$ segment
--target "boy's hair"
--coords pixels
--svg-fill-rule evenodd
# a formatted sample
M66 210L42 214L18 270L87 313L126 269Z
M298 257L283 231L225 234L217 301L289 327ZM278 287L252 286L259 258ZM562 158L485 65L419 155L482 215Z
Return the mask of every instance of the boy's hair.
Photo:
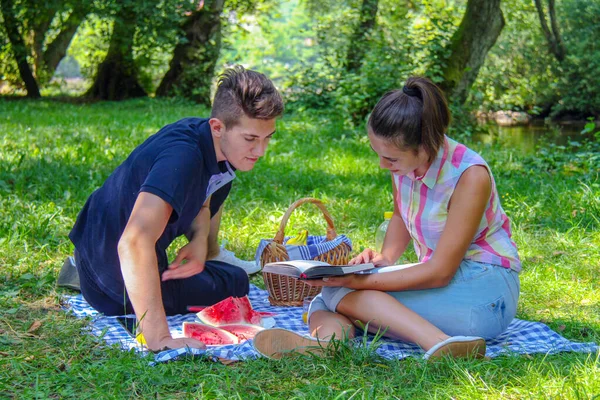
M265 75L251 70L247 70L240 66L235 66L224 71L218 80L218 87L214 99L210 118L219 118L229 129L237 124L241 116L245 115L250 118L265 120L276 118L282 114L284 107L282 98L273 84Z
M444 142L444 135L450 122L451 115L444 95L441 89L428 79L421 77L410 77L402 89L388 92L381 98L373 110L368 121L368 128L376 135L389 140L400 149L417 152L421 145L428 155L429 162L433 161Z

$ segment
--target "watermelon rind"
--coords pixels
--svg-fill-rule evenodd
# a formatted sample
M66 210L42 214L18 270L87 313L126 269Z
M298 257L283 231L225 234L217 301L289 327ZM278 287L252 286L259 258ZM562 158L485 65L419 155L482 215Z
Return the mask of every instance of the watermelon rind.
M218 328L231 333L237 337L241 343L246 340L253 339L256 334L260 331L264 329L263 327L257 325L249 324L231 324L227 325L222 325Z
M183 330L184 337L192 338L200 341L207 345L219 345L238 344L240 341L237 336L230 332L219 328L204 324L195 322L183 322L182 330Z

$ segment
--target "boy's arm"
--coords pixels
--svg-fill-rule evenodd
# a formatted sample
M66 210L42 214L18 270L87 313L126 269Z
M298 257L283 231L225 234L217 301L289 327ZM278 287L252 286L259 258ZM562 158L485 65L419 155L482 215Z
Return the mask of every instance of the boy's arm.
M161 286L155 247L157 241L163 233L172 212L172 207L158 196L143 192L138 195L126 227L119 241L118 252L125 286L139 323L138 331L142 333L150 350L159 350L165 348L180 348L186 346L200 348L204 347L203 343L196 340L187 338L173 339L170 333L162 300Z
M218 242L218 234L220 227L221 219L223 210L223 206L222 204L218 211L210 220L210 231L208 237L208 245L207 260L212 259L219 255L220 250Z

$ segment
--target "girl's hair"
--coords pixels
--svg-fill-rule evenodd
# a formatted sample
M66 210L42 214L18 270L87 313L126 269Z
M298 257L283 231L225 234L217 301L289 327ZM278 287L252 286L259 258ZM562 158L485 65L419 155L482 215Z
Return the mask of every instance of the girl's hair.
M283 113L284 106L282 98L272 82L265 75L251 70L246 70L240 65L228 69L219 77L218 84L212 107L211 118L218 118L223 121L228 128L237 125L242 115L255 119L267 120L276 118Z
M402 89L388 92L380 99L370 115L367 126L376 136L387 139L400 149L405 150L411 150L417 153L420 145L426 151L430 162L434 160L438 151L444 142L444 135L450 122L450 112L444 95L441 89L428 79L423 77L410 77Z

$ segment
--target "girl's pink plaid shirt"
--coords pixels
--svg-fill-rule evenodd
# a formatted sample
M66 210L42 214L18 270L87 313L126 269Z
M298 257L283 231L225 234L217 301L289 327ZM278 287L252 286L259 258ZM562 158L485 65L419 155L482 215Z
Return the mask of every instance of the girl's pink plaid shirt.
M516 246L511 237L510 222L502 208L493 176L489 167L480 155L446 136L443 144L434 161L424 176L416 177L412 174L403 176L393 175L398 192L397 199L399 210L413 241L420 262L427 261L433 254L444 229L448 215L448 205L459 179L464 171L471 166L480 165L488 169L492 184L492 192L487 206L474 239L466 252L465 259L502 266L520 272L521 265Z

